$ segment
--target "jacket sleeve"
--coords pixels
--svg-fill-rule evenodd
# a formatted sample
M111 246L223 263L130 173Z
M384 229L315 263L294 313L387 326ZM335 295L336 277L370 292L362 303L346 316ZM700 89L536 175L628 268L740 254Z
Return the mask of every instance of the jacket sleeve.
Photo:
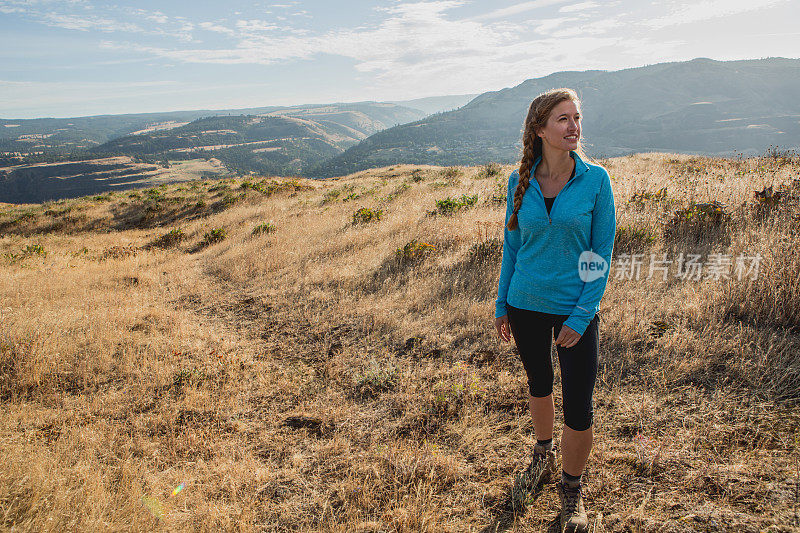
M496 301L495 318L507 315L506 300L511 278L514 272L517 254L521 244L521 234L519 227L512 231L505 227L504 234L502 262L498 286L498 295ZM507 200L505 219L506 227L513 211L513 199L516 187L519 179L518 172L516 170L510 175L508 183Z
M604 175L592 214L591 231L591 250L605 261L605 270L601 276L596 279L584 282L582 292L574 309L564 324L568 326L579 334L582 335L599 309L599 304L606 288L611 266L611 261L616 230L616 216L614 198L609 174L604 170Z

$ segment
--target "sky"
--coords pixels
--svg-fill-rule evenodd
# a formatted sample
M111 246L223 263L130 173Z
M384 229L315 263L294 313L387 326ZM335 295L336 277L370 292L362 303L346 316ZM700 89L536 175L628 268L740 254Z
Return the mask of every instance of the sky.
M663 62L706 57L718 60L800 57L799 0L571 0L301 1L268 2L229 0L224 2L176 1L103 2L95 0L0 0L0 118L68 117L89 115L365 101L394 101L441 95L481 93L514 86L526 80L565 70L616 70Z

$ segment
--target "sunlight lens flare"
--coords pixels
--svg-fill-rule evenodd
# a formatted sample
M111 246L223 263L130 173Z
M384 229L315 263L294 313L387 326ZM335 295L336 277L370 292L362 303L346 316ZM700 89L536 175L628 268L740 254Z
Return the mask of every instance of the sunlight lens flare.
M185 483L183 482L180 484L172 491L171 496L175 496L176 495L184 489L185 485Z

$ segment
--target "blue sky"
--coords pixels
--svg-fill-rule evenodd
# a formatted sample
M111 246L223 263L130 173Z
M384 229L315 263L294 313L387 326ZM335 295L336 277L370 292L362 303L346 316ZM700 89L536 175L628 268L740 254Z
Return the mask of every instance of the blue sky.
M401 100L448 94L479 93L515 85L527 79L563 70L616 69L703 57L724 60L776 56L800 58L799 0L621 0L367 1L203 2L151 1L114 3L91 0L0 0L0 118L62 117L101 114L379 100Z

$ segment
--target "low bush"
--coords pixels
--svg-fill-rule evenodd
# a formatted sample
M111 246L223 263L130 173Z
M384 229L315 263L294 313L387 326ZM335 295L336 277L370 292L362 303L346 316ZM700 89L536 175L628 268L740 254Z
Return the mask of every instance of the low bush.
M266 222L268 223L263 223L256 226L252 231L253 236L259 235L267 233L271 233L276 231L276 227L272 223Z
M436 201L437 209L433 212L436 214L450 215L463 208L468 208L476 204L478 199L478 195L469 195L463 194L460 198L454 198L448 197L444 199Z
M396 250L396 256L402 261L414 261L423 258L436 249L433 245L414 239Z
M363 207L354 212L352 216L353 224L360 224L367 223L380 220L383 214L382 210L378 209L374 209Z
M227 236L227 231L223 228L214 228L204 234L201 244L203 246L208 246L217 243L222 242Z
M179 228L175 228L160 236L151 242L149 246L160 248L168 248L176 246L186 238L185 233Z

